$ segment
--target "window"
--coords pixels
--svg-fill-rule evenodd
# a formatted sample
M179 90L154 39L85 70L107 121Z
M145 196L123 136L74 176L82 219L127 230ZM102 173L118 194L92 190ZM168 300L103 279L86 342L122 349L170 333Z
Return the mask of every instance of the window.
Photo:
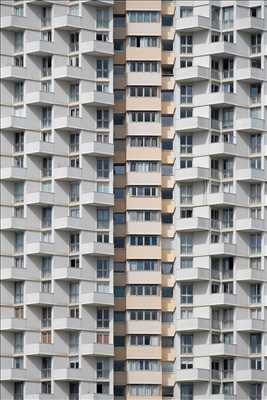
M140 123L159 123L160 121L160 114L159 112L151 111L133 111L128 113L129 121L131 123L135 122Z
M131 97L157 97L158 95L158 88L154 86L153 87L149 86L130 86L129 90L130 96Z
M257 34L251 34L251 54L261 53L261 34L259 33L255 33Z
M71 353L75 353L78 352L79 348L79 334L77 333L69 333L69 350Z
M157 11L129 11L127 14L128 18L130 23L156 23L160 21L160 13Z
M109 27L109 10L110 9L102 7L104 8L97 8L96 25L97 28L103 28L108 29Z
M160 396L160 386L158 385L138 384L134 384L129 386L129 395L134 397L135 396L151 397L154 396Z
M159 311L153 310L145 310L141 309L143 310L133 310L129 311L129 317L130 320L145 321L158 321L160 317L160 315Z
M189 354L193 352L193 335L189 334L182 334L181 337L181 353L185 354Z
M70 33L70 52L78 52L79 50L79 32L72 32L74 33Z
M159 269L159 262L156 260L130 260L128 263L130 272L131 271L158 271Z
M128 241L130 246L158 246L160 241L160 236L156 235L129 235L128 237Z
M109 178L109 172L110 174L109 167L109 160L107 159L97 159L97 178Z
M109 127L109 110L107 109L97 109L97 128L103 128L108 129Z
M173 26L173 15L162 15L162 26Z
M182 284L181 287L181 304L192 304L193 302L193 285L191 284Z
M97 328L109 328L109 310L107 309L97 309Z
M173 40L162 40L162 50L165 51L173 51Z
M24 382L14 382L14 400L23 400L24 398Z
M252 400L262 400L262 384L260 383L250 383L249 386L249 399Z
M16 81L14 84L14 102L22 102L24 97L24 82L22 81Z
M153 61L149 62L149 61L131 61L127 63L127 68L129 72L149 72L147 73L159 72L160 70L160 66L159 62Z
M129 36L128 40L129 42L129 46L132 47L140 48L159 47L160 45L160 41L158 37L154 36Z
M80 241L80 237L79 233L71 233L70 236L70 252L75 252L79 251Z
M114 39L114 50L118 52L121 51L125 50L124 49L124 40L122 39Z
M118 27L116 28L125 27L126 20L125 15L113 15L113 27Z
M114 125L123 125L125 122L125 114L123 113L114 113L113 118Z
M102 209L97 209L97 228L100 229L108 229L109 227L109 222L110 218L109 214L109 210L108 208Z
M191 234L181 234L180 237L180 250L181 254L187 254L191 255L193 251L193 235Z
M19 353L23 352L24 346L24 338L23 333L19 332L15 332L14 335L14 353Z
M250 352L253 353L261 353L261 347L262 338L261 333L251 333L250 336Z
M129 288L129 292L131 296L158 296L159 294L159 286L157 285L130 285Z
M184 108L184 107L180 109L180 117L181 119L186 118L192 118L193 114L193 109L191 108Z
M184 184L180 185L180 200L181 204L192 204L193 190L193 188L191 184Z
M162 336L162 347L166 348L170 347L174 347L174 337L170 336Z
M251 134L250 137L250 152L253 153L260 153L261 151L261 134Z
M255 284L250 284L250 303L253 304L261 303L261 284L257 284L259 283Z
M181 95L180 100L182 104L192 103L193 95L192 85L181 85L180 89Z
M14 51L17 52L21 52L23 51L24 43L24 32L20 31L15 31L14 34Z
M52 107L43 107L41 110L41 127L42 129L47 128L51 128L52 118Z
M77 382L70 382L69 385L69 400L79 400L79 383Z
M184 18L188 17L193 16L193 7L180 7L180 18Z
M23 202L24 198L24 183L22 182L15 182L14 185L14 199L15 203L18 203Z
M257 234L250 234L250 250L251 254L255 254L259 253L260 255L261 251L261 247L262 237L260 233L255 233Z
M180 40L180 52L183 53L192 53L193 49L193 39L192 35L181 35Z

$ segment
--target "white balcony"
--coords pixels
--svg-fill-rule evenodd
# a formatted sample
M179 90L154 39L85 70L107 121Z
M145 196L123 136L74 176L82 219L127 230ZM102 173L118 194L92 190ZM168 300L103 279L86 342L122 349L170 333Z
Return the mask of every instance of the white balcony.
M263 219L257 219L247 218L245 219L237 219L236 222L236 230L241 231L253 232L254 231L263 231L266 229L265 226L265 220Z
M50 142L38 141L34 141L36 142L27 143L25 144L25 148L24 150L26 154L31 154L41 156L49 155L53 155L55 151L54 143Z
M5 318L3 317L0 321L0 325L1 331L24 331L28 329L28 320L26 319L20 318L22 319L12 318Z
M250 33L257 32L264 30L264 20L263 18L259 18L248 16L250 17L238 18L236 20L236 29L239 30L245 31Z
M200 45L194 47L194 56L210 55L225 56L234 55L238 55L241 53L238 48L237 44L228 42L220 41L221 42L217 42L209 43L208 47L207 44L198 44Z
M205 106L210 105L219 107L223 107L231 105L234 106L248 106L248 101L235 93L219 92L212 93L208 92L210 93L197 94L193 96L193 103L194 107Z
M55 304L55 297L54 293L37 292L33 292L31 293L27 293L25 297L25 303L28 305L42 305L46 306L47 305L51 305ZM63 304L60 301L59 302L59 303ZM58 303L58 299L57 302Z
M53 323L53 329L56 330L68 330L73 331L77 330L80 331L86 329L85 322L83 319L77 318L72 318L67 317L63 318L54 318Z
M105 344L91 343L89 344L82 344L80 347L80 353L85 356L85 355L92 356L108 356L112 357L114 354L114 348L112 344Z
M108 42L93 40L95 41L91 41L85 42L80 43L80 50L82 54L87 54L97 56L112 56L114 53L113 46L113 42Z
M80 396L80 400L113 400L114 398L114 396L110 394L101 394L93 393L90 393L86 394L81 394ZM99 1L101 0L97 0Z
M59 230L69 231L82 230L88 230L89 228L87 224L86 226L86 221L82 218L68 217L70 216L66 217L56 218L54 220L54 229Z
M236 77L237 80L241 80L245 81L249 83L253 83L264 80L264 69L248 67L246 68L240 68Z
M25 203L28 205L41 205L39 206L53 205L55 202L55 194L50 192L45 192L39 191L41 192L26 193L25 196Z
M66 265L67 266L60 267L55 266L53 270L53 278L56 280L74 281L75 280L86 280L88 276L88 271L84 268L77 268Z
M238 151L238 147L236 144L226 143L220 142L222 143L210 143L205 145L195 146L196 147L193 155L195 156L206 155L212 155L216 156L227 155L235 156L240 153Z
M24 16L10 15L6 15L8 16L2 16L0 20L0 23L1 29L6 30L15 31L28 29L32 30L32 29L36 30L40 28L39 24L38 23L38 19L32 18L28 18Z
M236 273L236 280L239 281L246 281L244 282L255 281L261 282L265 280L266 280L265 273L265 271L261 269L261 270L249 268L243 269L237 268Z
M53 55L53 54L62 53L62 49L59 48L61 47L57 47L55 42L51 42L43 40L35 40L37 41L27 42L25 44L25 52L29 54L40 56Z
M210 370L206 369L195 368L191 369L178 369L176 375L176 382L205 382L210 380Z
M229 344L220 343L216 344L209 344L195 345L193 348L193 353L194 357L203 356L207 356L207 353L210 357L215 356L235 356L236 354L236 345L232 344Z
M236 203L236 194L232 193L216 192L218 193L208 193L206 199L206 204L209 205L235 205ZM194 200L194 205L198 205L198 202ZM203 204L203 202L200 203Z
M186 32L195 32L203 30L207 30L210 29L210 20L209 18L204 16L197 15L195 16L191 16L183 18L177 18L176 23L176 31L181 32L185 31Z
M0 75L2 80L15 80L13 81L19 80L23 80L30 79L30 74L28 69L24 67L21 67L13 65L6 65L8 66L3 66L0 70Z
M190 331L188 332L201 331L209 331L211 323L210 324L210 319L204 318L192 318L190 319L178 319L176 322L176 331L179 332Z
M198 217L193 217L191 218L182 218L178 219L175 225L177 231L202 231L209 230L210 228L210 221L208 218Z
M109 157L113 156L114 152L114 145L111 143L91 142L85 142L87 143L82 143L81 148L81 154L84 155L101 156L105 156Z
M93 242L88 242L90 243L86 243L82 244L80 250L82 255L97 255L110 256L114 255L114 247L113 243Z
M92 192L88 193L83 193L82 192L80 201L82 205L102 206L102 205L113 206L114 204L114 196L112 193L98 192Z
M27 168L9 167L5 167L7 168L2 168L1 173L1 180L16 181L20 180L24 180L28 179L28 172Z
M213 255L222 255L226 254L231 255L236 255L236 247L234 244L228 243L211 243L207 252L207 249L202 249L204 250L204 254L208 253L210 256Z
M194 298L194 304L197 306L203 306L207 305L212 306L236 306L237 302L237 298L236 295L232 294L224 293L217 293L213 294L209 293L207 294L199 295L195 295Z
M18 280L34 280L36 276L35 273L27 268L17 268L13 266L11 267L3 267L1 270L1 280L17 281Z
M27 355L40 356L44 356L59 355L59 354L67 356L67 354L61 352L56 349L54 344L36 343L29 343L24 346L24 353Z
M74 117L67 116L65 117L61 117L54 119L53 124L54 129L59 130L64 130L79 131L84 130L84 128L85 120L81 118L77 117L78 118Z
M242 370L238 370L236 371L236 375L235 377L237 382L257 382L261 383L266 381L266 371L264 370L248 369L244 369Z
M59 380L68 381L78 381L82 380L85 381L90 379L86 373L86 370L79 368L60 368L62 369L53 368L53 371L52 376L55 381L61 381Z
M236 172L236 180L248 182L261 182L266 180L265 175L265 171L261 169L249 168L245 168L247 169L237 169Z
M28 370L23 368L16 368L6 369L2 368L1 371L0 380L3 381L24 381L30 378L30 375Z
M261 132L265 130L265 121L264 119L254 118L248 118L237 119L235 122L235 129L241 131L254 133Z
M189 181L189 182L194 181L199 181L208 180L210 177L210 169L201 167L194 167L190 168L185 168L177 170L176 169L175 175L176 181L180 182L184 182Z
M60 79L68 81L78 81L81 79L86 78L86 74L85 76L84 71L81 67L76 67L68 65L61 65L63 66L58 66L54 68L54 78L59 80Z
M23 230L23 231L27 230L38 229L38 226L33 226L30 220L26 218L10 217L12 218L5 218L1 219L1 230L7 230L12 231Z
M209 80L210 78L210 68L201 66L191 66L193 67L181 68L176 68L174 72L175 80L178 82L199 82L205 80Z
M26 254L39 255L50 255L54 253L55 251L55 243L53 242L29 242L31 243L26 243L25 248L25 252Z
M85 293L80 295L80 303L84 305L103 306L113 306L114 304L114 298L113 293L92 292L90 293Z
M1 129L4 130L16 131L21 130L25 130L36 131L40 130L40 123L35 122L31 120L28 118L19 116L11 115L11 116L3 118L1 118Z
M91 91L93 92L89 92L81 93L80 98L80 100L81 104L85 105L94 106L113 106L114 104L114 98L113 93L109 93L97 91Z
M25 95L24 102L29 105L41 106L52 105L63 105L64 103L56 94L55 92L42 91L40 90L41 91L29 92L25 93Z
M179 281L196 281L209 280L210 278L210 272L208 268L200 268L195 267L191 268L183 268L177 269L176 276L176 280Z
M68 15L57 16L53 18L53 25L55 29L70 30L78 30L82 28L83 28L83 23L84 19L82 17L74 15L66 14Z
M68 181L81 180L82 178L82 168L66 167L59 167L54 169L54 178L57 180Z
M237 331L252 332L257 332L264 331L265 329L265 320L255 319L248 318L246 319L237 319L236 322L236 329Z
M198 117L191 117L193 118L188 118L176 119L176 123L175 127L176 131L181 132L189 132L187 133L194 132L205 131L209 130L210 123L208 118Z

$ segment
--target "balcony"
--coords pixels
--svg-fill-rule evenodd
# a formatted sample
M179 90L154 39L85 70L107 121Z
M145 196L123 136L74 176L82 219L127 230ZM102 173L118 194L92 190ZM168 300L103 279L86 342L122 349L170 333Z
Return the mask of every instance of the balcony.
M245 98L240 98L240 96L235 93L229 93L221 91L222 92L216 92L212 93L210 92L202 94L197 94L193 96L193 105L194 107L211 105L211 106L215 107L225 107L230 105L233 106L248 106L248 102Z
M131 321L131 320L127 322L127 332L131 332L131 334L137 334L135 335L141 334L145 334L148 332L152 334L155 334L160 335L161 333L161 322L159 321Z
M210 123L208 118L198 117L190 117L192 118L188 118L176 119L176 123L175 127L176 131L183 133L190 132L194 133L195 132L205 131L209 130Z
M56 94L55 92L43 91L39 90L41 91L29 92L25 93L25 97L24 102L29 105L39 106L56 105L63 105L64 103Z
M28 306L31 305L37 305L44 306L56 304L55 303L54 293L38 292L33 292L31 293L27 293L26 295L25 302ZM63 304L60 300L58 301L57 299L57 304L59 303Z
M198 217L195 217L191 218L181 218L177 220L176 225L176 230L179 231L202 231L209 230L210 228L210 220L207 218Z
M22 319L12 318L5 318L3 317L0 321L0 325L1 331L24 331L28 329L28 320L26 319L20 318Z
M210 357L215 356L235 356L236 354L236 345L232 344L217 343L215 344L209 344L195 345L193 348L193 353L194 357L207 356L207 353Z
M99 256L97 255L109 256L113 256L114 254L114 248L113 243L93 242L89 243L83 244L81 246L81 254L84 255L92 255Z
M84 305L103 306L113 306L114 304L114 298L113 293L98 292L94 292L92 293L85 293L80 295L80 303Z
M209 294L198 295L194 296L194 302L196 306L207 306L205 305L214 306L236 306L237 302L237 298L236 295L232 294L224 293L207 293Z
M199 181L208 180L210 177L210 169L201 167L193 167L191 168L185 168L177 170L176 170L175 174L175 178L177 182L183 182L190 181L188 182Z
M176 276L176 280L179 281L196 281L201 280L199 281L205 280L209 280L210 278L210 272L208 268L200 268L194 267L192 268L181 268L177 269Z
M50 192L45 192L39 191L41 192L27 193L25 195L25 203L28 205L34 205L43 206L50 205L54 205L55 201L55 194Z
M177 332L181 332L188 331L188 332L209 331L210 329L210 319L204 318L193 318L189 319L178 319L176 322L176 330Z
M61 330L80 331L86 329L85 325L85 321L79 318L74 318L67 317L63 318L54 318L53 323L53 329L56 330Z
M229 243L225 243L222 242L218 243L211 243L209 247L209 249L208 253L206 248L203 248L203 253L211 256L214 255L226 255L224 254L231 255L236 255L236 248L235 244Z
M265 381L266 381L266 371L264 370L248 369L244 369L242 370L238 370L236 371L236 375L235 377L237 382L257 382L261 383Z
M80 67L76 67L68 65L63 65L65 66L58 66L54 68L54 78L58 80L74 81L78 81L86 77L82 68Z
M61 381L59 380L68 381L78 381L82 380L86 381L87 380L86 371L81 369L82 368L64 368L60 369L54 368L53 371L53 379L56 381Z
M241 18L237 18L236 21L236 29L240 31L248 32L249 33L258 32L264 30L264 20L263 18L259 18L248 16L250 17Z
M128 374L127 379L127 384L153 384L151 385L159 384L160 381L161 383L162 376L161 371L145 371L145 374L144 371L132 371Z
M248 68L242 68L238 70L238 73L236 77L237 80L241 80L245 81L249 83L253 83L264 80L264 69L247 67Z
M191 66L193 67L181 68L176 68L174 71L175 80L178 82L185 82L183 83L190 82L199 82L205 80L209 80L210 78L210 68L201 66Z
M6 369L2 368L1 371L0 381L24 381L29 379L30 378L28 369L20 368L16 368Z
M1 280L7 280L11 281L22 280L34 280L35 276L34 272L30 270L28 269L30 268L17 268L13 266L9 267L5 267L3 266L1 270Z
M110 157L114 155L114 145L111 143L91 142L85 142L87 143L82 143L81 148L80 150L82 155L99 156L103 156Z
M2 80L12 80L16 81L19 80L23 80L30 79L30 74L28 69L24 67L22 67L11 65L6 65L8 66L3 66L0 70L0 75Z
M46 356L59 355L59 354L67 356L67 354L60 352L59 353L57 349L56 351L55 345L51 343L50 344L42 343L30 343L25 345L24 350L25 355L39 356Z
M1 221L1 230L15 231L19 230L23 230L23 231L27 230L38 229L38 225L34 227L29 220L30 219L25 218L11 217L9 218L3 218Z
M54 253L55 251L55 243L47 242L30 242L32 243L27 243L25 246L25 252L26 254L35 255L41 255L39 256L46 255L50 255Z
M82 193L81 196L80 200L81 204L85 205L98 206L104 206L102 205L109 206L113 206L114 204L114 197L113 193L101 192L91 192L89 193Z
M218 193L208 193L207 196L206 201L207 205L211 206L212 205L235 205L236 203L236 194L232 193L216 192ZM198 203L194 201L194 205L198 205ZM200 203L203 204L203 203L204 202Z
M178 369L177 371L176 378L176 382L182 382L180 383L189 382L206 382L210 380L210 370L206 369L195 368L191 369Z
M35 40L37 41L27 42L25 44L25 51L27 54L39 56L47 56L55 54L62 53L62 49L59 48L61 47L57 47L55 42L51 42L43 40Z
M102 344L94 343L91 343L87 344L81 344L80 349L80 353L84 356L88 355L89 356L96 356L113 357L114 355L114 348L112 344Z
M85 120L81 118L77 117L73 117L67 116L65 117L55 118L53 122L53 126L55 130L79 131L84 130L84 128Z
M156 234L161 235L161 232L162 226L160 221L147 221L143 222L139 221L140 222L134 221L129 221L127 225L127 233L130 234L138 234L142 231L142 234Z
M210 18L198 15L197 15L195 16L191 16L183 18L177 18L176 23L176 31L179 32L195 32L203 30L207 30L210 29Z
M265 223L264 219L257 219L247 218L245 219L237 219L236 222L236 230L239 231L245 231L249 232L258 231L264 231L265 229Z
M235 156L239 154L238 147L236 144L220 142L216 143L210 143L207 145L195 146L195 149L194 156L207 155L219 156L226 155Z
M98 91L91 91L93 92L89 92L81 93L80 97L80 101L82 105L97 106L95 107L102 106L113 106L114 104L114 98L113 93L104 92Z
M252 281L261 282L266 280L265 273L265 271L261 269L257 269L249 268L242 269L238 268L236 271L236 280L239 281L249 282Z
M236 172L236 180L240 181L251 182L251 183L256 182L261 182L266 180L265 175L265 171L261 169L249 168L245 168L247 169L237 169Z
M28 118L19 116L12 115L8 117L6 117L1 119L1 129L3 130L16 131L22 130L20 131L28 130L32 131L36 131L40 130L40 123L36 121L33 121Z
M87 394L81 394L80 396L80 400L113 400L114 398L114 396L110 394L105 394L89 393ZM101 0L97 0L99 1Z
M53 18L53 24L55 29L62 30L66 30L70 31L72 30L76 31L80 29L86 27L83 27L83 23L84 19L82 17L74 15L66 14L68 15L57 16Z
M217 56L226 56L233 55L233 56L241 54L241 53L238 48L237 44L228 42L220 41L218 42L213 42L208 44L200 44L194 47L194 56L212 55Z
M34 155L39 156L53 155L55 151L54 143L50 142L40 141L34 141L36 142L27 143L25 144L25 148L24 150L26 154L30 154Z
M38 30L40 27L38 23L38 19L36 18L37 19L28 18L24 16L12 15L8 15L6 16L2 16L0 20L0 23L1 29L6 30L14 31L30 29L31 30ZM12 12L12 8L9 12ZM3 6L5 5L4 3Z
M1 173L1 180L13 181L24 180L28 179L28 170L27 168L11 167L5 167L7 168L2 168Z
M96 40L92 41L84 42L80 43L80 50L82 54L85 54L97 56L112 56L114 53L113 46L113 42L105 41L99 41Z
M157 72L150 72L152 73L146 72L142 73L136 72L128 72L127 75L127 85L131 86L138 85L160 86L161 86L162 79L161 81L161 74Z
M82 178L82 168L69 167L65 166L66 167L59 167L54 169L54 176L55 180L70 181L81 180Z
M88 228L88 226L86 226L85 220L81 218L77 217L68 217L70 216L67 217L55 218L54 223L54 229L59 230L69 231L82 230L87 230Z
M237 119L235 122L235 128L237 131L241 131L245 132L256 133L261 132L265 130L265 121L264 119L254 118L248 118Z
M252 332L257 332L264 331L265 329L265 320L255 319L248 318L246 319L237 319L236 322L236 329L237 331Z

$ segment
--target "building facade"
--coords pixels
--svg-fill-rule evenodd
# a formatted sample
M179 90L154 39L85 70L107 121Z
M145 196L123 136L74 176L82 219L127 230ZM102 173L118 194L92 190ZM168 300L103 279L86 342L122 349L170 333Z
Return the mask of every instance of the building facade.
M23 1L1 0L1 227L1 398L7 400L103 400L113 399L113 231L112 216L113 196L112 167L113 143L112 0L58 1Z
M266 253L266 194L266 137L265 109L266 85L266 3L262 1L197 1L143 1L125 0L114 4L114 144L115 148L114 165L114 242L115 246L114 277L115 310L114 317L114 398L140 399L219 400L262 400L267 398L266 371Z
M267 35L267 3L263 0L68 0L1 0L1 284L1 398L9 400L161 400L267 400L267 336L266 313L267 302L266 229L266 124L265 120Z

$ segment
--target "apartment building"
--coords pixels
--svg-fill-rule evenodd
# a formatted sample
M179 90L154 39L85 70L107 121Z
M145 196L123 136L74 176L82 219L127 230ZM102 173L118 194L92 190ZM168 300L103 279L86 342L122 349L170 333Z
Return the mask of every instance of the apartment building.
M249 1L243 0L145 1L125 0L114 3L114 147L114 194L115 198L114 219L114 292L115 298L114 321L114 399L245 400L267 400L267 336L266 313L267 302L266 231L266 101L267 3L261 0Z
M80 1L56 0L1 0L1 241L1 400L109 400L113 398L113 230L112 226L113 186L112 170L113 142L113 66L112 0L84 0Z

